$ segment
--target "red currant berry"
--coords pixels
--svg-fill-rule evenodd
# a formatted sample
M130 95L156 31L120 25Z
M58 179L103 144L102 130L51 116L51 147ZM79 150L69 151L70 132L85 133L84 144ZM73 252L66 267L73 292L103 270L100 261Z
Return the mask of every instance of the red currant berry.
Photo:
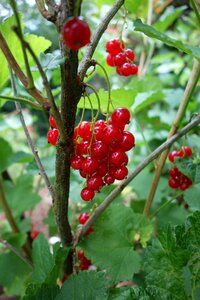
M177 180L173 178L170 178L168 181L168 185L172 188L174 189L179 188L180 184L181 183Z
M90 122L86 121L83 121L77 128L77 135L84 139L85 140L90 140L91 138L92 133L91 128Z
M94 190L90 189L86 187L87 188L84 188L81 192L81 198L85 201L90 201L94 198L95 192L94 194Z
M75 149L76 154L79 155L87 155L89 152L90 142L88 141L83 141L81 142L76 144Z
M83 158L82 156L78 155L73 155L71 158L70 163L71 167L76 170L77 170L81 169Z
M123 150L119 149L111 153L109 159L109 163L114 166L119 166L126 165L128 162L128 157L127 155Z
M134 51L131 49L126 49L124 52L126 56L127 59L131 61L133 61L135 57Z
M84 212L82 213L81 213L78 219L79 223L81 224L85 224L89 218L89 213L88 212Z
M52 115L50 115L49 118L49 122L51 127L53 128L57 128L55 121Z
M98 192L99 191L101 187L103 187L104 184L101 176L97 174L90 176L87 180L87 186L88 188Z
M128 76L132 75L132 65L129 63L128 62L124 63L121 67L121 71L123 76Z
M120 144L120 148L125 151L128 151L132 149L135 145L135 138L133 134L127 131L123 131L122 134L122 140Z
M51 145L56 145L56 141L57 143L59 133L57 129L55 128L52 129L47 132L47 139L48 143L53 144Z
M98 168L98 164L97 160L93 157L92 156L89 156L85 157L82 163L82 167L81 167L84 172L91 175L92 174L96 172Z
M120 166L122 167L118 167L114 169L113 174L114 178L118 180L122 180L127 177L128 173L128 169L124 166Z
M115 179L112 175L108 174L106 176L105 174L104 180L105 184L109 185L114 183Z
M126 57L125 53L121 52L117 54L114 58L114 64L119 67L123 65L126 61Z
M86 234L87 236L91 234L91 233L95 231L94 230L91 226L86 232Z
M128 109L124 107L120 107L120 108L115 109L112 114L111 116L111 120L113 125L119 128L124 126L130 122L130 113Z
M116 66L115 65L115 61L113 60L115 60L115 56L113 56L113 55L109 53L107 56L106 60L107 64L108 65L112 67Z
M112 125L109 125L104 129L103 134L103 142L104 140L107 144L112 145L110 146L117 144L115 143L120 143L122 138L122 134L121 134L120 130Z
M134 64L131 64L131 75L136 75L138 72L138 66Z
M190 147L186 146L184 147L185 153L185 154L187 157L191 157L193 153L192 154L192 149Z
M122 52L125 46L123 41L118 39L113 39L109 41L106 44L106 49L110 54L115 55L119 53L120 52Z
M32 239L33 240L37 238L37 237L40 233L40 231L31 231L30 235Z
M108 167L107 169L107 167L108 163L101 163L98 168L97 172L101 177L106 175Z
M123 72L122 71L121 66L117 66L116 68L116 72L119 76L123 76Z
M81 177L86 178L87 178L88 174L82 170L79 170L79 172L81 176Z
M91 34L90 29L87 23L79 17L70 17L64 25L63 28L63 39L68 48L76 51L90 42L90 40Z
M175 150L171 151L168 155L168 157L169 161L173 163L174 162L174 158L177 157L178 157L178 152Z
M91 154L97 159L101 159L108 155L108 149L107 144L103 141L99 141L101 140L94 142L92 145L91 150Z
M77 253L78 258L81 260L85 257L84 252L83 250L79 250Z

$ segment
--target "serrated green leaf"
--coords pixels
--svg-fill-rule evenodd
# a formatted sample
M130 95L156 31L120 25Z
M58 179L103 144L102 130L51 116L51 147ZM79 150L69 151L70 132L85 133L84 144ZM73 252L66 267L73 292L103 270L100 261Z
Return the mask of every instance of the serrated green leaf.
M59 291L59 287L55 285L51 285L43 284L42 285L38 284L29 284L26 290L26 294L23 298L22 300L55 300L55 297L58 295Z
M94 226L95 235L94 232L82 242L80 246L94 265L102 269L106 269L111 281L115 283L124 280L131 280L134 273L138 272L140 268L140 257L133 247L135 234L144 246L150 237L152 232L152 226L149 221L139 214L135 214L131 209L121 204L116 204L109 207L104 213L96 222Z
M142 32L149 37L159 40L168 45L176 48L180 51L188 54L191 55L199 60L200 60L200 49L197 47L184 44L182 42L169 37L169 36L163 33L158 31L151 26L145 24L139 19L138 19L134 21L134 30Z
M131 109L134 113L137 113L152 104L159 101L163 101L163 93L160 91L155 91L151 90L146 92L140 93L139 93L136 95L134 103Z
M100 272L90 271L91 272L83 271L85 272L81 272L77 275L72 275L67 279L63 285L59 294L56 298L55 300L64 300L68 299L73 300L106 300L107 298L107 285L108 285L106 280L105 273Z
M33 264L34 270L33 268L33 273L32 278L33 276L33 281L37 283L44 283L51 272L54 266L54 260L52 255L50 251L49 245L47 240L43 233L40 233L37 237L33 242L33 248L32 252Z
M10 164L10 158L12 157L13 153L12 149L10 145L7 141L2 138L0 138L0 173L6 169Z
M18 177L14 186L12 182L5 181L4 184L6 196L8 200L10 207L12 209L14 217L20 217L22 213L34 207L40 200L40 196L37 194L33 192L33 176L29 175L30 174L25 174L24 176Z
M184 199L191 208L200 209L200 196L199 198L200 192L200 183L199 183L192 186L188 189L184 191Z
M195 177L196 171L196 165L194 164L192 159L190 158L186 158L182 157L184 158L175 158L175 162L177 167L180 171L182 173L188 177L189 177L193 182Z

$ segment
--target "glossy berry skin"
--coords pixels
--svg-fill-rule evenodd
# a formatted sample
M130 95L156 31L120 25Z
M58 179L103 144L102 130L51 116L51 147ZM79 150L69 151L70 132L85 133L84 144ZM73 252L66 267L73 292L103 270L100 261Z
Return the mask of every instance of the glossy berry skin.
M175 150L171 151L168 155L168 157L169 161L173 163L176 156L177 158L178 156L178 152Z
M109 185L114 183L115 179L112 175L108 174L106 176L105 174L104 180L105 184Z
M115 109L112 114L111 116L111 120L113 125L119 128L124 126L130 122L130 113L128 109L124 107L120 107L116 109Z
M83 121L77 128L77 136L79 136L85 140L90 140L91 138L92 133L91 128L90 122L86 121Z
M78 50L86 45L90 42L91 32L89 27L87 23L79 17L70 17L66 22L63 27L63 40L66 45L69 49L77 51Z
M127 177L128 173L128 169L124 166L120 166L122 167L119 167L115 169L114 168L113 174L114 178L118 180L122 180Z
M90 143L89 141L84 141L83 139L83 141L77 144L76 143L75 151L77 155L85 155L89 153L89 149Z
M108 151L108 147L106 143L102 141L97 141L93 143L91 149L91 154L97 159L101 159L105 157L106 155L107 157Z
M90 176L87 180L87 186L88 188L93 190L95 191L99 191L101 187L103 187L104 184L101 176L97 174Z
M168 181L168 185L172 188L174 189L179 188L180 184L181 183L177 180L173 178L170 178Z
M115 56L113 56L113 55L109 53L106 58L106 62L109 66L114 67L115 65Z
M47 139L48 143L49 143L55 146L57 142L59 133L57 129L55 128L52 129L47 132Z
M122 134L122 139L120 144L120 148L125 151L128 151L132 149L135 145L135 138L133 134L127 131L124 131Z
M81 192L81 198L85 201L90 201L94 198L95 192L94 194L94 190L90 189L86 187L87 188L84 188Z
M128 60L133 61L135 57L135 55L133 50L128 48L128 50L127 48L124 52L127 59Z
M178 151L178 156L181 157L185 157L183 156L190 157L191 157L193 153L192 154L192 149L190 147L186 146L185 147L181 147Z
M109 159L109 163L114 166L117 166L126 165L128 161L128 159L127 155L123 150L119 149L111 153Z
M124 47L125 47L124 42L118 39L113 39L109 41L106 44L106 49L110 54L114 55L118 54L118 53L123 51Z
M121 52L117 54L114 58L114 62L115 66L118 66L119 67L123 65L126 61L126 57L125 53Z
M103 134L103 136L102 137L104 142L112 146L113 145L116 143L121 141L122 136L120 130L116 127L113 126L113 125L109 125L104 129Z
M93 157L92 156L88 156L86 157L85 157L82 163L82 167L81 165L82 171L83 171L88 174L90 175L96 172L98 168L98 164L97 160Z
M57 128L55 121L52 115L50 115L49 118L49 122L51 127L53 128Z
M81 225L82 223L82 225L86 223L89 218L89 213L88 212L84 212L80 214L78 220Z
M83 157L79 155L73 155L71 158L70 163L71 167L76 170L79 170L80 169L82 165Z

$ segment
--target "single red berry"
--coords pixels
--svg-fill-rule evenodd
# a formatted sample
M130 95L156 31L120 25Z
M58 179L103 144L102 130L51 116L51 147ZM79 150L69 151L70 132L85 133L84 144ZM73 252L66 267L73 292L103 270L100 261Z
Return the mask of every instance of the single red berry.
M114 166L115 166L119 167L117 166L127 165L128 161L128 157L126 153L123 150L119 149L115 151L110 154L109 159L109 163Z
M114 58L114 64L119 67L123 65L126 61L126 56L124 52L121 52L117 54Z
M173 178L170 178L168 181L168 185L172 188L174 189L179 188L180 184L181 183L177 180Z
M130 122L130 113L128 109L124 107L120 107L116 109L115 109L112 114L111 116L111 120L113 125L119 128L124 126Z
M47 139L48 143L53 144L51 145L56 145L56 141L57 143L59 133L57 129L55 128L52 129L47 132Z
M87 188L82 189L81 194L81 198L85 201L90 201L94 198L95 192L94 194L94 190L90 189L86 187Z
M91 176L87 179L87 186L88 188L93 190L95 191L99 191L101 187L103 187L104 184L101 176L97 174L95 174Z
M181 173L175 165L169 172L169 175L174 178L176 179L180 177L181 175Z
M87 155L89 152L90 142L88 141L84 141L84 140L81 142L76 144L75 147L75 153L78 155Z
M103 134L103 141L111 146L115 146L114 145L121 142L122 136L121 131L117 128L112 125L109 125L104 129Z
M107 157L108 152L108 148L107 144L103 141L100 140L95 142L92 145L91 150L91 154L97 159L101 159L105 157L106 155Z
M131 64L131 75L136 75L138 72L138 66L134 64Z
M78 155L73 155L70 160L70 164L73 169L77 170L81 169L83 158L82 156Z
M112 175L108 174L106 176L105 174L104 180L105 184L109 185L114 183L115 179Z
M122 134L122 139L120 144L120 148L125 151L128 151L132 149L135 145L135 138L133 134L128 131L123 131Z
M122 167L118 167L114 169L113 174L114 178L118 180L122 180L127 177L128 173L128 169L124 166L120 166Z
M120 52L122 52L125 46L123 41L119 39L113 39L109 41L106 44L106 49L110 54L115 55L119 53Z
M50 115L49 118L49 122L51 127L53 128L57 128L55 121L52 115Z
M108 162L101 162L101 163L98 168L97 172L101 177L106 175L108 168Z
M84 251L83 250L79 250L77 253L78 258L81 260L84 258Z
M134 51L133 50L128 48L128 50L127 48L124 52L126 56L127 59L131 61L133 61L135 57Z
M78 220L80 224L85 224L89 218L89 213L88 212L84 212L80 214Z
M68 48L76 51L90 42L90 40L91 34L90 29L87 23L79 17L70 17L66 22L63 27L63 39Z
M189 183L183 182L180 184L180 189L183 191L189 188L190 185L187 184Z
M132 65L129 63L128 62L124 63L121 67L121 71L123 76L128 76L132 75Z
M123 66L117 66L116 68L116 72L119 76L123 76L122 68L121 67Z
M91 234L91 233L95 231L94 230L91 226L86 232L86 234L87 236Z
M92 156L88 156L86 157L85 157L82 163L82 167L81 165L82 171L83 171L88 174L90 175L96 172L98 168L98 164L97 160L93 157Z
M168 159L171 160L169 161L173 163L174 162L174 158L177 157L178 157L178 152L175 150L171 151L168 155Z
M109 66L114 67L115 66L115 62L114 59L115 61L115 56L113 56L113 55L109 53L106 58L106 61Z
M33 240L37 238L37 237L40 233L40 231L31 231L30 235L32 239Z
M184 148L185 154L187 157L191 157L193 153L192 154L192 150L189 146L185 146Z
M77 135L84 139L84 140L88 140L90 141L92 133L91 129L91 125L90 122L86 121L83 121L77 128Z
M80 168L79 172L81 176L81 177L86 178L87 178L88 174L82 170Z

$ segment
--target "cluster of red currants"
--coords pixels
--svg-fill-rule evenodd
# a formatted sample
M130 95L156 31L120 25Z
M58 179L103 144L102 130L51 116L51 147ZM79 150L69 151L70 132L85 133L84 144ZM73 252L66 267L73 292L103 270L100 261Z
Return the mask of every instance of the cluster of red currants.
M175 165L171 170L170 168L169 175L171 176L168 181L168 184L171 188L176 189L180 189L183 191L189 188L192 184L192 180L190 179L185 175L181 172L179 170ZM192 155L192 150L190 147L186 146L184 147L179 148L181 149L171 151L168 156L168 158L173 164L174 162L175 157L183 158L184 157L191 157Z
M134 64L133 63L135 56L134 52L133 50L128 48L126 49L123 41L119 39L112 39L106 43L106 49L108 53L106 60L107 64L112 67L116 67L116 71L118 75L122 76L126 76L135 75L138 73L138 66Z
M87 258L84 253L83 250L80 250L77 252L77 256L79 260L79 266L80 270L88 270L89 268L92 264L90 260L88 259Z
M76 170L79 170L81 176L86 179L86 187L82 189L81 196L84 201L90 201L95 197L95 192L99 192L103 186L112 184L116 180L123 180L128 174L128 170L126 166L128 162L128 157L126 152L132 149L135 145L135 139L133 134L125 130L125 125L130 122L130 113L128 109L122 107L114 110L109 121L99 120L94 123L86 121L81 122L81 124L76 127L74 131L74 153L71 158L71 167Z
M88 220L90 215L89 214L88 212L84 212L80 214L78 219L79 223L80 224L84 225L87 221ZM88 229L86 233L86 235L88 235L93 232L94 232L94 230L92 227Z
M90 42L91 32L88 24L80 17L74 16L76 17L70 17L66 22L63 27L63 40L69 49L76 51L88 44Z
M51 114L49 117L49 123L51 127L51 128L47 133L47 139L48 143L49 143L55 146L58 139L59 133L54 119Z

